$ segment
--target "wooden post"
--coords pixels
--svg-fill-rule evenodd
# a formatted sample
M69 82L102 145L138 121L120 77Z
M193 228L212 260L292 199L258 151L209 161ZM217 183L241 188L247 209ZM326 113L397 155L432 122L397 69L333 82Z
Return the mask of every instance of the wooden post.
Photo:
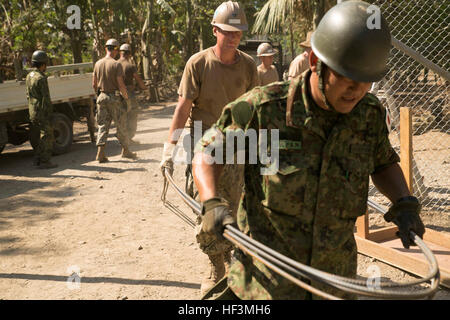
M359 216L356 221L356 234L362 238L364 239L368 239L369 233L369 224L368 211L366 211L366 212L363 216Z
M413 184L412 161L413 146L412 143L412 116L410 108L404 107L400 107L400 151L401 167L411 194L413 193Z

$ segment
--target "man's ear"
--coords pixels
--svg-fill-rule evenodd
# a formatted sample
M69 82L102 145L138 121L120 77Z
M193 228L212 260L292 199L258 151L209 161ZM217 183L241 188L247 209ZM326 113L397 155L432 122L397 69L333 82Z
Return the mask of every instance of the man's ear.
M217 37L217 27L213 26L213 33L214 37Z
M311 67L312 72L317 72L317 67L318 57L313 53L315 52L311 51L308 57L309 59L310 69Z

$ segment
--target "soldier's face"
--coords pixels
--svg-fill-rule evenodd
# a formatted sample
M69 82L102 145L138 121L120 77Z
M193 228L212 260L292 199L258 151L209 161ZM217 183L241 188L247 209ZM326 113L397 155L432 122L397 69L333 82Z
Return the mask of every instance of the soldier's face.
M213 32L217 39L217 44L220 48L225 49L230 49L235 50L239 46L240 42L243 32L241 31L226 31L221 29L217 27L213 27Z
M262 63L263 63L265 67L268 67L272 65L273 64L274 56L261 56L260 58Z
M325 94L327 99L337 112L345 114L351 112L356 105L366 94L371 87L371 83L363 82L358 82L350 79L339 74L330 68L326 68L325 73Z

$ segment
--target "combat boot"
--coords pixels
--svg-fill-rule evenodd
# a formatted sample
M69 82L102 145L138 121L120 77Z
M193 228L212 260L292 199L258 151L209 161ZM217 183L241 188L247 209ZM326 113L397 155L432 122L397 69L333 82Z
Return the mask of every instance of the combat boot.
M40 164L36 167L39 169L50 169L58 167L58 165L50 162L51 161L46 161L48 162L40 162Z
M132 152L127 148L123 148L122 151L122 158L126 158L135 159L137 158L137 154Z
M109 161L107 157L105 155L105 146L99 146L98 149L97 155L96 157L96 161L97 159L99 163L104 163Z
M201 296L203 297L206 293L208 291L225 276L225 268L223 254L218 254L216 255L208 255L209 259L210 269L210 273L208 277L204 278L201 284Z
M129 144L132 145L140 145L140 141L138 140L129 139Z

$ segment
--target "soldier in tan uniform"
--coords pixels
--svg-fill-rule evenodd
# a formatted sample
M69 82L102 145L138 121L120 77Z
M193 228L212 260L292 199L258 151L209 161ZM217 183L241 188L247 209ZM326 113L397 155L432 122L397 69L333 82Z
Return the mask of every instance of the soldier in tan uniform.
M258 70L259 84L262 86L275 82L279 81L279 76L276 68L273 64L274 56L278 53L276 49L273 49L269 43L263 43L258 46L257 52L257 56L261 62L257 69Z
M308 32L307 34L307 38L304 42L300 43L300 45L304 50L304 52L296 57L291 63L289 69L288 76L288 80L290 80L295 77L296 77L304 72L310 68L309 60L309 56L311 52L311 46L310 42L311 38L313 32Z
M98 127L97 144L98 150L96 159L101 163L108 162L108 158L105 155L105 147L112 119L116 123L118 140L122 146L122 157L136 159L136 154L129 151L126 124L126 112L130 110L132 106L123 79L124 74L121 64L114 59L118 53L119 45L118 41L114 39L109 39L106 44L106 56L95 63L93 75L93 90L98 93L97 102L97 119ZM123 110L122 98L126 100L127 110Z
M198 128L202 133L218 120L224 106L259 84L256 65L252 57L237 49L244 31L249 30L244 10L237 2L228 1L221 4L216 10L212 22L214 35L217 39L215 46L206 49L193 55L187 62L178 91L179 98L170 128L168 141L164 145L163 158L160 165L162 169L167 168L173 172L173 155L176 143L179 137L174 135L178 131L184 127L188 118L191 131L191 137L193 137L194 121L201 124ZM210 259L211 271L208 277L203 280L201 288L202 295L224 276L226 267L224 261L229 262L231 249L231 244L225 241L220 242L202 232L200 224L196 237L202 251L206 253ZM243 183L243 166L226 165L220 180L219 193L230 202L233 213L237 213L237 206ZM190 165L188 165L188 176L192 179ZM194 192L191 187L188 192L193 196ZM192 152L195 143L191 143L191 151Z
M127 114L127 131L130 144L139 144L138 141L133 140L137 130L137 125L138 105L134 91L135 89L135 79L141 90L146 90L146 87L143 81L137 72L137 68L131 61L131 52L129 44L123 44L120 48L120 58L118 61L122 66L124 74L124 81L132 107L131 110Z

